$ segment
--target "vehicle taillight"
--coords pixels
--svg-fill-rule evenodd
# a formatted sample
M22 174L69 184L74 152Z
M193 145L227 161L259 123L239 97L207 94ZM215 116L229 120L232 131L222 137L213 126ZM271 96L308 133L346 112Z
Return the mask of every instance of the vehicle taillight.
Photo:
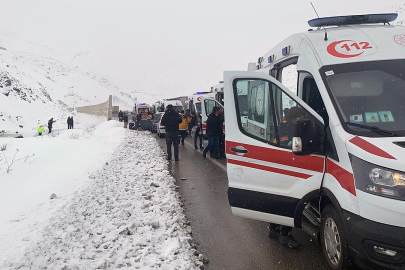
M160 126L163 126L162 122L161 124L160 122Z

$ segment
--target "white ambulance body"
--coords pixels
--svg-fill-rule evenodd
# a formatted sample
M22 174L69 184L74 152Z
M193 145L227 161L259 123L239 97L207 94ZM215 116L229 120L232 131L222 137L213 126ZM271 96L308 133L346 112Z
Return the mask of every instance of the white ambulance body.
M216 95L203 95L201 99L201 109L202 122L203 136L206 137L207 124L207 120L210 113L211 114L214 107L218 107L224 110L224 106L216 100L214 99ZM223 129L225 132L225 124L223 124Z
M218 84L216 85L211 87L211 92L214 93L215 93L214 99L218 101L219 103L223 105L224 103L224 85L222 81Z
M301 228L303 216L319 229L319 236L325 258L331 269L343 269L351 258L360 266L375 269L405 269L405 27L376 23L392 21L395 14L380 15L348 16L312 20L319 25L331 26L325 30L320 29L290 36L258 60L257 71L224 71L226 134L227 170L229 183L228 196L233 213L239 216ZM282 84L283 70L294 64L298 72L296 95Z
M150 110L151 108L151 106L149 104L145 103L136 103L135 108L135 113L137 114L144 111L145 110Z
M198 112L202 113L201 112L201 100L203 96L206 96L213 95L209 92L197 92L191 96L188 97L185 108L188 114L195 114Z
M180 113L184 108L182 103L180 99L176 98L172 99L166 99L163 101L164 107L164 109L165 111L168 105L172 105L174 109L175 110L176 110Z

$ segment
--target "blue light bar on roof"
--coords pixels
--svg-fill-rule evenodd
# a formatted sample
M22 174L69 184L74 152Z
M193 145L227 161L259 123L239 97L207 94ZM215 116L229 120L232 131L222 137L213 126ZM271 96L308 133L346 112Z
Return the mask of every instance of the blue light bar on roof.
M340 16L320 18L313 19L307 22L311 27L334 26L348 25L359 24L369 24L384 23L388 23L393 21L397 19L398 15L397 13L387 13L383 14L372 14L356 15Z
M275 58L275 55L274 54L268 57L268 63L270 63L274 62Z
M289 55L291 51L291 46L288 46L282 49L282 55Z
M205 92L196 92L197 95L200 95L204 93Z
M139 105L146 105L146 103L139 103Z

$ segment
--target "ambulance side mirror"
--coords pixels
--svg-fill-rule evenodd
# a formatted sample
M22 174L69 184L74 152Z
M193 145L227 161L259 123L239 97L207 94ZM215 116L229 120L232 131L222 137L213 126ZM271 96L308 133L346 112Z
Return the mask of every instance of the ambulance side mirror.
M316 123L310 119L301 119L296 122L294 128L294 135L292 143L292 150L294 154L299 155L319 154L323 154L324 134L324 128L322 124L318 122Z

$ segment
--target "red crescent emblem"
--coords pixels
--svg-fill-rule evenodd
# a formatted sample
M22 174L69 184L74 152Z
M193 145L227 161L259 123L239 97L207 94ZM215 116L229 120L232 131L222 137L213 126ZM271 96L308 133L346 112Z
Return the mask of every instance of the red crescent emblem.
M356 54L351 54L353 55L347 54L343 54L337 51L336 48L337 45L344 42L350 41L352 40L342 40L340 41L336 41L328 45L327 49L328 53L332 55L333 56L341 58L349 58L356 57L364 53L364 51L360 53Z
M199 97L198 96L197 101L201 101L201 97Z

